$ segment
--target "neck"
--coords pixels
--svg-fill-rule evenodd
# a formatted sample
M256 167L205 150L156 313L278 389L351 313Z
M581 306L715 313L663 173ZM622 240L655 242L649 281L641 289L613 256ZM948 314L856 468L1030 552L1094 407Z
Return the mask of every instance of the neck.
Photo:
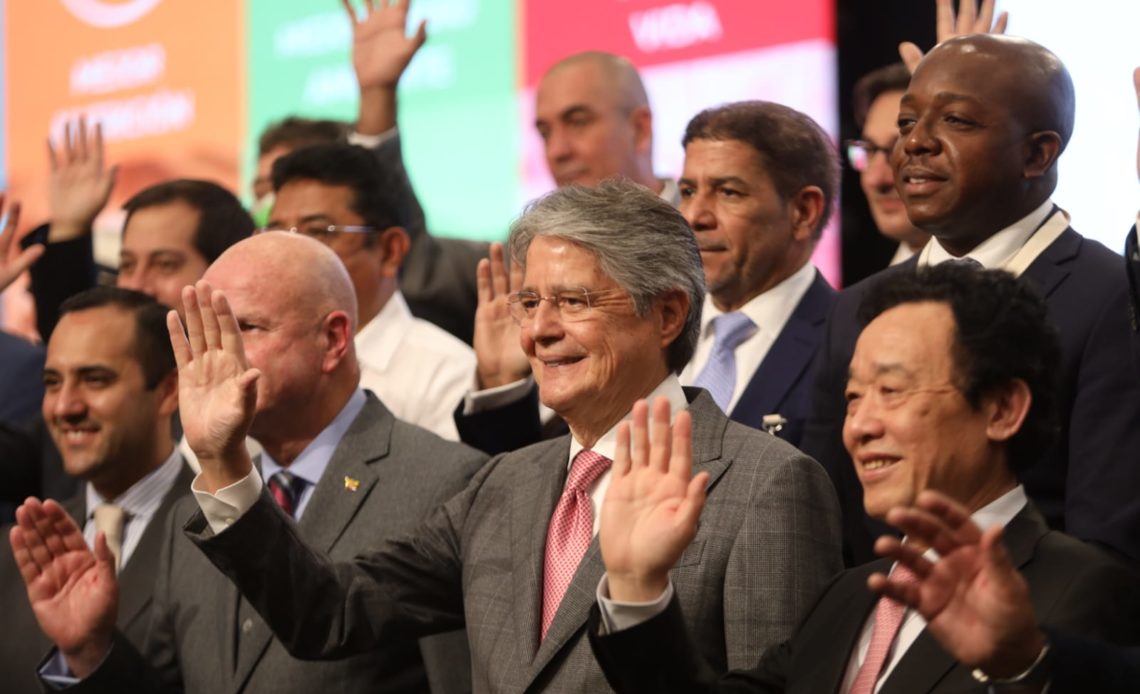
M250 432L278 465L288 467L336 417L345 406L355 390L354 386L350 388L333 388L300 407L285 406L279 409L289 410L289 416L280 418L266 418L263 412L257 416L263 421L263 428L271 430L263 434Z
M738 293L720 292L716 294L709 294L714 305L721 313L726 313L739 310L755 298L781 284L801 269L810 260L811 254L810 247L806 253L799 254L795 263L791 263L769 276L760 284Z
M148 446L149 452L138 455L132 454L124 455L122 460L112 461L105 466L111 474L97 475L90 478L90 482L97 493L107 501L115 500L148 475L157 469L170 457L174 447L172 437L167 432L165 436L159 435L152 446ZM137 461L144 461L141 465Z
M603 394L593 402L582 408L584 412L558 412L567 423L574 438L585 448L592 448L599 439L620 422L631 411L636 400L646 398L670 374L663 363L660 369L653 369L647 373L631 398L619 398L607 397Z

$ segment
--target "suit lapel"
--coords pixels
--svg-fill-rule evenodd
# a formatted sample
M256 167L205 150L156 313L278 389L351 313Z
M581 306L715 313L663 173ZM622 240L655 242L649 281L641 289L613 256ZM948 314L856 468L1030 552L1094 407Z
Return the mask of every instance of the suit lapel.
M343 436L315 488L298 525L299 534L312 549L326 553L331 551L377 482L376 462L388 455L394 418L372 394L368 393L365 405ZM238 641L234 691L241 691L272 640L272 632L247 602L238 596L230 631Z
M530 657L535 656L539 647L544 554L549 521L566 480L570 441L568 435L553 442L534 464L518 466L521 476L512 498L510 521L510 533L516 638L521 642L517 652Z
M187 493L193 478L191 470L183 461L178 474L146 528L126 565L122 569L118 576L120 600L117 623L120 629L125 631L130 624L140 617L152 599L158 558L166 540L167 518L174 504Z
M591 608L595 602L596 588L605 569L596 535L581 561L556 613L545 638L539 646L533 662L528 683L532 683L557 654L568 644L585 625ZM686 395L690 400L689 408L693 418L694 473L709 471L711 488L731 463L722 458L722 443L728 420L705 390L694 388L685 388ZM538 591L527 614L533 625L532 634L538 635L541 606L542 563L548 522L539 523L541 532L537 539L535 555L539 559L535 565ZM530 515L525 518L534 526L533 518L540 517L549 520L565 481L569 441L566 449L558 448L561 455L558 462L563 468L557 486L544 498L550 502L543 516ZM516 564L516 591L521 588ZM516 605L527 605L530 599L528 595L526 601L517 601ZM551 480L555 476L547 473L546 477ZM524 520L521 513L518 521Z
M1069 265L1079 252L1082 241L1082 237L1070 227L1051 244L1026 268L1024 275L1033 281L1047 300L1055 289L1061 284L1070 273Z
M764 415L777 413L792 387L811 363L823 335L820 327L825 320L835 293L817 271L814 281L796 308L750 380L731 415L731 419L759 429Z

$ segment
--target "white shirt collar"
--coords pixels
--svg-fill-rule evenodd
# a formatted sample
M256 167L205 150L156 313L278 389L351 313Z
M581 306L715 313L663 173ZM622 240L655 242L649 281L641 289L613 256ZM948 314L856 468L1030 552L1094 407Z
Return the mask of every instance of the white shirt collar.
M986 239L964 256L978 261L986 269L999 268L1019 250L1047 218L1054 205L1050 199L1021 219ZM954 258L933 236L930 241L929 265L935 265Z
M385 370L399 345L399 337L414 320L413 316L402 294L397 290L388 300L380 312L366 324L358 328L355 339L357 356L361 362L379 371Z
M365 405L366 397L362 389L358 387L339 413L306 447L289 466L289 472L305 481L310 487L315 487L323 475L332 456L344 435ZM261 459L262 478L266 480L283 468L267 452L263 452Z
M663 395L668 398L673 416L677 413L688 408L688 401L679 380L676 375L670 373L646 398L651 404L659 396ZM616 432L620 421L603 435L590 450L613 460L616 449ZM575 457L584 447L571 435L569 456L567 464L572 463ZM625 415L621 421L628 421L631 417L631 412Z
M972 513L970 518L983 531L996 525L1004 527L1028 504L1028 499L1023 486L1020 484L988 504ZM924 554L928 559L935 560L939 555L932 549L928 549Z

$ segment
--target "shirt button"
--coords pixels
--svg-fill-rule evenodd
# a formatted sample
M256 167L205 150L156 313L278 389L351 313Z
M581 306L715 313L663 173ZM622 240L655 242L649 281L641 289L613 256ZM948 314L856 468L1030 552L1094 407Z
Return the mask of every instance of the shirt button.
M241 629L243 633L248 633L252 630L253 626L253 622L251 618L247 618L241 625Z

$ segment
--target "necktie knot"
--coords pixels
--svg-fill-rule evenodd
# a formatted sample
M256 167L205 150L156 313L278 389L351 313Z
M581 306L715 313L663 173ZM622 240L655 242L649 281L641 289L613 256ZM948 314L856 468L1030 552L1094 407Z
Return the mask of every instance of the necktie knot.
M576 455L570 469L565 487L565 492L576 491L585 491L612 465L612 461L608 458L593 451L584 449Z
M272 475L268 480L267 485L273 498L286 514L291 517L295 517L297 503L301 492L304 487L305 481L286 470L280 470Z
M746 339L755 327L753 321L744 313L737 311L723 314L712 320L715 327L714 349L733 349Z
M125 510L120 506L105 502L94 509L94 519L96 531L103 533L109 549L114 556L116 571L121 567L122 538L126 517Z

